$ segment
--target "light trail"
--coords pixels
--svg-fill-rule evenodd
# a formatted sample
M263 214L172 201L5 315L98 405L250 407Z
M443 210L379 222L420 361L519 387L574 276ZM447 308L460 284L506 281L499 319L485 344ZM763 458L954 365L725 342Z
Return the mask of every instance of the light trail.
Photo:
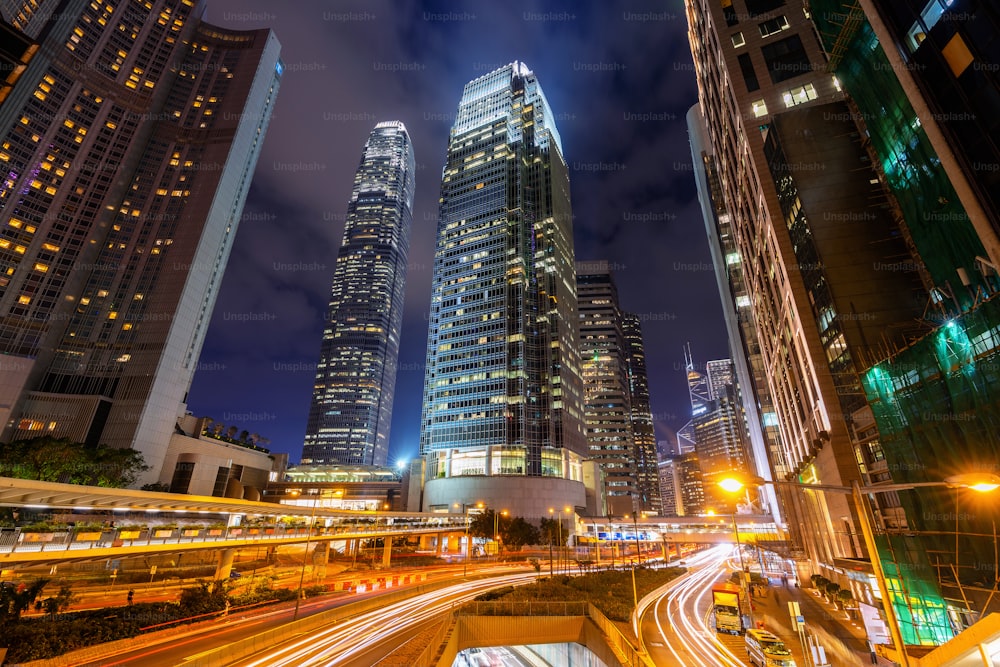
M689 573L668 585L661 596L651 605L652 618L660 639L679 665L690 667L745 667L745 663L719 640L709 620L711 615L711 589L718 579L720 574L728 570L723 566L731 550L729 546L713 548L695 555L688 559ZM706 606L709 612L700 615L697 610ZM686 655L681 653L679 643L686 651Z
M252 660L238 663L247 667L269 667L283 665L298 667L338 665L378 645L394 645L392 637L440 616L459 604L469 601L488 590L507 585L519 585L536 581L536 573L527 573L480 581L464 582L399 602L343 620L333 625L313 631L265 652L255 654Z

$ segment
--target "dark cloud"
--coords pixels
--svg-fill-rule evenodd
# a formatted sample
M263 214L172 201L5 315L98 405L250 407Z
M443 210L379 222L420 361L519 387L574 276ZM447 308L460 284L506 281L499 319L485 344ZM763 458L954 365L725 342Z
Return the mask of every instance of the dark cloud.
M229 262L188 405L199 416L258 411L267 416L263 423L245 426L272 439L272 448L299 459L331 278L354 173L367 135L377 121L403 120L412 136L418 165L417 189L390 456L413 456L417 451L439 181L452 120L465 82L515 60L524 61L538 76L556 117L571 178L578 260L607 259L615 265L623 307L643 317L654 415L660 437L668 437L687 420L688 404L681 347L689 340L700 361L728 356L714 276L702 268L710 262L691 172L685 115L697 100L682 1L587 4L568 2L361 2L305 0L281 4L268 0L209 0L208 21L233 29L272 28L281 43L285 72L243 219ZM273 315L270 319L252 319L253 313Z

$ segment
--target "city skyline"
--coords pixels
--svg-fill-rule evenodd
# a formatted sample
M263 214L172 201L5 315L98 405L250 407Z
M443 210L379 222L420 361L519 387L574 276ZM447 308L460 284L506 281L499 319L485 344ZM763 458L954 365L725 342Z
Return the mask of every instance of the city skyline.
M417 186L390 460L416 455L438 193L437 176L444 161L454 104L465 82L514 60L526 61L544 82L563 140L572 184L578 262L609 260L619 280L623 308L639 315L646 341L652 411L658 440L665 440L688 419L682 345L692 339L699 359L728 357L721 313L694 188L684 113L696 97L682 8L590 9L538 10L529 4L503 11L486 5L467 15L421 6L401 15L380 5L354 4L325 14L321 6L285 10L262 4L212 2L209 17L231 27L271 26L276 32L316 37L285 46L286 74L278 104L189 402L191 411L268 436L272 449L298 456L317 357L314 341L320 335L350 176L356 164L351 156L375 122L398 118L407 124L417 155ZM320 97L311 108L304 106L319 88L352 92L348 95ZM379 31L394 35L377 47L369 37ZM444 54L439 47L450 39L455 48ZM647 52L654 48L661 55L651 62Z

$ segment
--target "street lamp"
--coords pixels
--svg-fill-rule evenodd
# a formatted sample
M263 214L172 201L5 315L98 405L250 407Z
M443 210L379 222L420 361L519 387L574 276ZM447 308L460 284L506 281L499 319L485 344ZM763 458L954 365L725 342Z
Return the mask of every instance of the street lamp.
M469 512L470 507L463 503L461 504L465 517L465 553L463 559L463 577L467 577L467 568L471 545L469 535L469 530L471 522L471 518ZM480 509L484 507L482 502L476 502L475 507ZM458 507L460 503L455 503L454 506Z
M643 564L641 552L641 546L637 524L638 513L633 513L631 518L633 522L634 532L636 544L638 565L642 566ZM642 518L646 519L646 513L642 511ZM623 518L628 519L630 515L626 514Z
M303 593L304 578L307 558L313 530L313 525L318 505L318 498L312 498L312 509L308 528L307 537L300 574L300 578L293 617L293 621L297 620ZM290 491L291 495L296 497L300 495L301 491Z
M561 568L565 569L564 546L564 542L561 534L562 522L562 515L564 511L568 514L571 512L571 508L566 507L558 510L559 517L558 530L559 549L558 554L558 559ZM555 515L556 510L552 508L549 508L550 515Z
M875 540L871 510L865 494L890 492L927 487L969 488L981 493L991 492L1000 487L1000 475L972 473L951 476L942 481L889 484L861 487L857 480L851 480L851 486L828 485L766 480L756 478L752 481L757 486L768 484L779 486L835 492L850 495L855 505L867 551L871 560L873 571L883 602L888 627L893 643L897 646L901 667L911 667L899 622L894 609L888 586ZM720 487L729 492L738 491L747 485L738 479L728 478L718 482Z
M495 510L493 511L494 517L494 542L496 546L496 561L499 561L500 550L499 527L499 517L501 514L506 517L508 514L508 510L502 510L499 514Z

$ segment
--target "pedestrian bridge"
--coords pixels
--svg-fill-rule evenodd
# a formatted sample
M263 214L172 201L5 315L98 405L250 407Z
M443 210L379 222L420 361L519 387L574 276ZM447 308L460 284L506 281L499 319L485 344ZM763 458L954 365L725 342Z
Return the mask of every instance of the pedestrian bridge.
M446 542L450 553L462 552L461 540L471 518L465 514L342 510L316 504L294 505L225 498L94 487L0 477L0 506L14 508L15 515L42 512L63 517L63 522L0 528L0 565L51 564L74 560L95 560L206 549L229 550L262 545L272 546L343 541L356 546L359 540L407 535L421 535L423 548L441 549ZM768 515L728 515L691 517L576 517L569 540L579 558L591 549L599 560L602 552L626 556L630 545L641 545L644 553L660 549L666 559L668 549L675 546L679 556L681 544L733 543L735 526L742 544L786 539ZM382 559L388 566L388 552Z
M232 550L250 546L268 546L362 540L403 535L436 535L440 546L443 536L461 535L466 529L467 515L372 511L354 511L213 497L93 487L0 477L0 506L13 508L13 515L44 513L62 518L51 522L0 528L0 565L53 564L66 561L99 560L160 553L176 553L201 549Z

